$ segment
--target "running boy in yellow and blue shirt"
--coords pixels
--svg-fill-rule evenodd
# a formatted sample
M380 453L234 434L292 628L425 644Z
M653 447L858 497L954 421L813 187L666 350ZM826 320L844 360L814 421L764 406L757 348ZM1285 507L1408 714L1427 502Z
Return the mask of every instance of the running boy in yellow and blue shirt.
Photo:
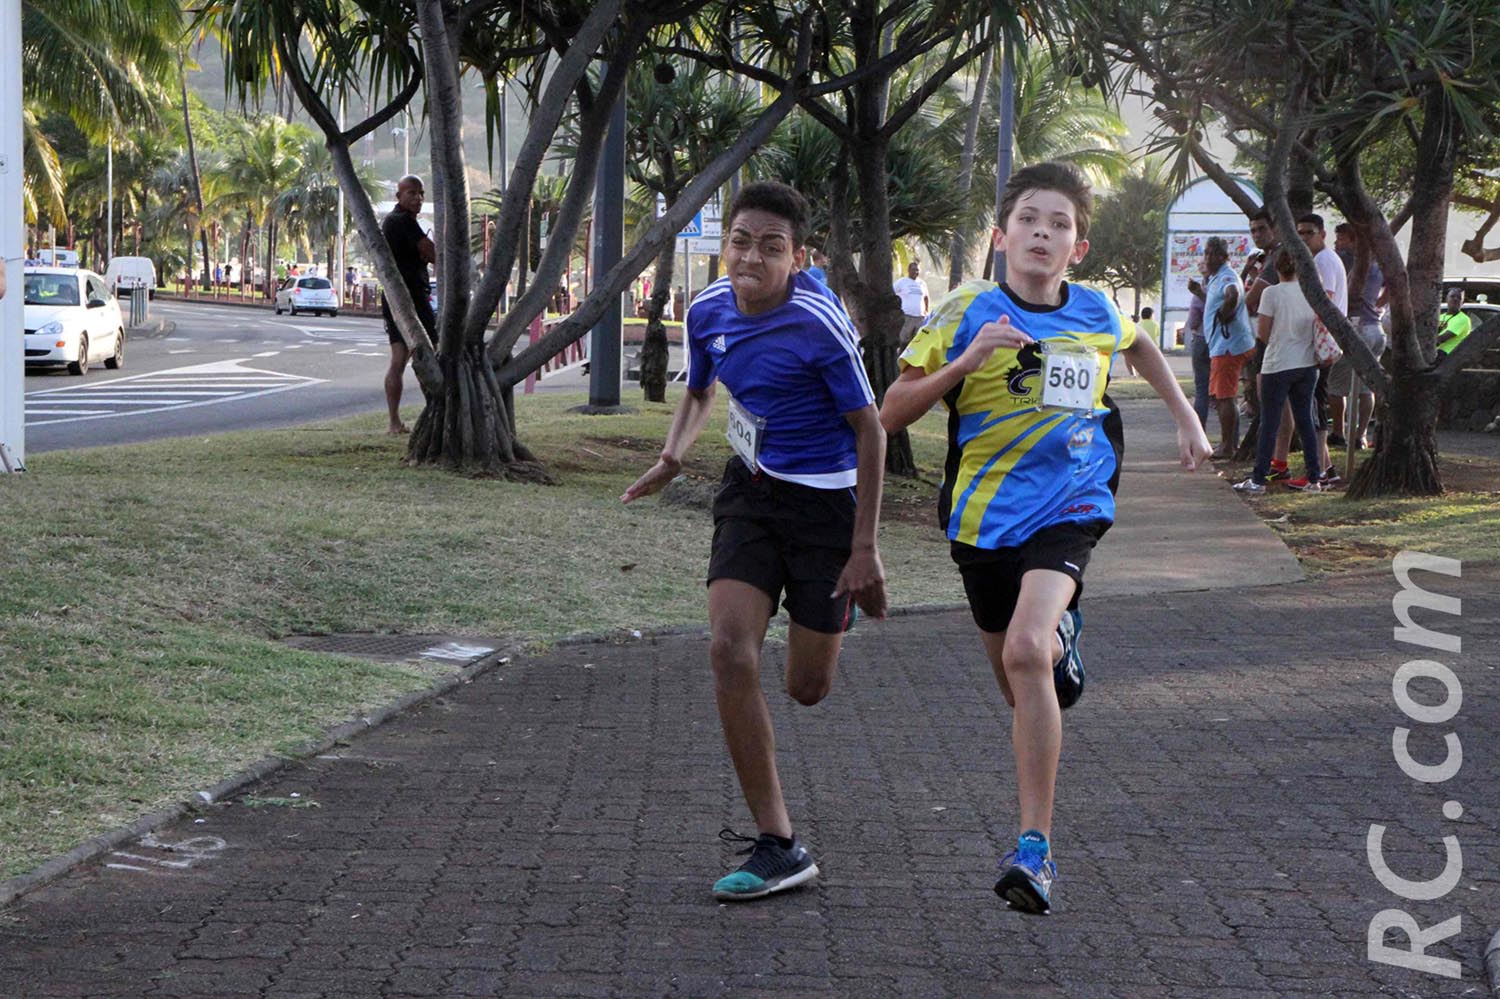
M1013 716L1020 831L1016 849L1003 857L995 891L1018 911L1048 913L1056 870L1050 854L1051 819L1061 740L1061 712L1082 693L1084 674L1078 648L1082 576L1094 546L1113 522L1123 443L1120 413L1104 393L1112 356L1120 352L1166 402L1176 422L1181 465L1191 471L1207 459L1210 447L1201 425L1153 340L1137 333L1103 294L1064 281L1065 270L1085 257L1093 196L1075 167L1045 162L1014 173L1003 193L995 249L1005 251L1008 283L969 282L942 299L901 356L902 373L885 397L880 418L889 434L911 424L942 399L949 412L949 446L939 512L990 662Z

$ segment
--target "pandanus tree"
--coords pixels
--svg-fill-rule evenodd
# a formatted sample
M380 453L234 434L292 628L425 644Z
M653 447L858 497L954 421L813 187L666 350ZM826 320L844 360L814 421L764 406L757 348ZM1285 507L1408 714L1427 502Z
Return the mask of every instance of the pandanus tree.
M1298 238L1284 239L1283 246L1297 258L1298 282L1364 383L1373 387L1379 400L1380 444L1359 468L1346 494L1352 499L1385 494L1431 495L1441 491L1434 432L1442 390L1459 370L1473 363L1500 332L1500 321L1488 322L1448 355L1435 350L1448 221L1457 177L1471 157L1488 155L1500 121L1500 9L1490 0L1389 0L1379 3L1225 5L1211 0L1117 0L1086 9L1077 58L1099 77L1114 73L1114 86L1152 99L1164 126L1163 144L1215 180L1249 215L1256 208L1202 144L1205 127L1225 130L1238 150L1263 166L1266 203L1282 234L1295 232L1295 213L1321 196L1355 226L1358 249L1350 280L1358 288L1372 260L1381 266L1391 314L1390 367L1387 371L1324 294L1306 248ZM1384 172L1391 161L1409 164L1395 203L1381 203L1366 177ZM1409 248L1403 253L1395 234L1410 224Z
M598 323L631 281L794 106L806 73L794 66L779 97L764 108L754 123L685 187L679 200L608 273L596 275L593 291L569 317L513 357L511 351L557 287L590 197L610 117L625 88L630 66L656 30L700 11L709 4L658 0L575 2L568 0L347 0L343 3L275 0L261 4L209 3L197 17L225 39L227 71L243 99L276 80L284 80L326 140L355 224L387 295L397 325L409 346L426 405L412 432L407 461L415 465L437 464L471 473L535 478L546 474L519 440L505 391ZM439 304L436 344L423 329L354 167L350 145L408 109L420 94L432 140L428 195L434 208ZM499 207L490 252L479 272L471 259L471 201L462 134L464 77L479 77L491 96L486 111L496 112L500 79L523 81L531 115ZM578 114L580 138L555 226L529 287L488 333L517 258L532 192L549 146L568 112ZM376 96L378 107L365 119L342 126L336 112L340 99L359 90ZM807 66L812 38L805 15L792 33L801 37L799 65Z

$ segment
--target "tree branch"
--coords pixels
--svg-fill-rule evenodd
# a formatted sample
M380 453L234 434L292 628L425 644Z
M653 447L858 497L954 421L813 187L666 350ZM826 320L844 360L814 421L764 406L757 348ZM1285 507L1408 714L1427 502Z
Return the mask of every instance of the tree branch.
M646 234L615 267L599 278L596 288L575 313L496 372L501 385L513 385L541 367L549 359L591 329L603 316L607 308L618 307L620 293L681 229L717 189L725 183L757 146L763 144L798 102L810 59L812 37L809 14L804 10L799 33L794 85L787 88L756 120L754 124L686 186L677 202L649 228ZM498 335L489 350L492 357L507 351L515 342L501 343Z

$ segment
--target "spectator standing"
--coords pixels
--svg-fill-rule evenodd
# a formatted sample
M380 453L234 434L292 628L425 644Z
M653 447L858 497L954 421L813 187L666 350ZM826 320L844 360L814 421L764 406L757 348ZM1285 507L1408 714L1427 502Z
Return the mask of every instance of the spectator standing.
M214 283L214 288L216 292L222 287L224 275L222 264L215 264L213 275Z
M409 174L398 182L396 206L382 222L382 232L393 254L397 268L410 295L418 317L430 338L436 339L435 320L430 300L427 264L436 263L435 245L417 222L425 197L422 180ZM405 370L410 358L410 349L393 318L386 296L382 294L382 310L391 350L390 361L384 382L389 417L388 434L406 434L410 429L400 420L399 409Z
M914 259L907 267L907 276L893 283L893 291L900 297L904 320L901 334L900 345L903 349L922 324L930 309L930 294L927 286L920 276L920 263Z
M1363 341L1378 361L1386 346L1386 335L1381 323L1380 301L1384 284L1383 273L1372 256L1362 286L1351 294L1347 314ZM1331 430L1328 437L1329 443L1339 447L1347 443L1341 433L1345 425L1345 399L1352 395L1357 376L1351 359L1345 354L1331 367L1328 378ZM1335 227L1335 253L1351 275L1356 261L1357 243L1354 227L1347 221ZM1374 392L1360 381L1358 395L1358 419L1354 440L1348 445L1357 448L1366 447L1365 432L1373 411Z
M1210 396L1209 391L1211 361L1203 323L1206 291L1199 279L1189 279L1190 302L1185 327L1186 344L1192 363L1194 382L1193 408L1206 434ZM1200 276L1204 278L1208 276L1206 262L1200 261L1198 268Z
M1266 288L1259 301L1258 339L1266 345L1260 376L1261 421L1258 428L1256 461L1251 476L1233 487L1239 492L1251 494L1265 493L1283 413L1288 404L1302 444L1307 476L1287 483L1294 488L1319 491L1322 472L1313 409L1318 372L1313 346L1317 318L1295 281L1295 261L1289 252L1281 251L1273 258L1279 282Z
M1220 445L1210 456L1218 461L1233 456L1238 436L1238 416L1236 400L1241 372L1245 364L1255 353L1255 335L1252 331L1241 278L1230 266L1227 244L1223 237L1215 236L1206 241L1205 261L1209 275L1205 295L1204 322L1210 357L1210 394L1218 411L1221 435Z
M1448 291L1446 299L1448 314L1444 319L1437 343L1438 352L1449 354L1465 340L1472 330L1472 319L1461 310L1464 303L1464 291L1456 286Z
M826 267L829 258L819 249L812 249L812 266L807 269L807 274L827 286L828 282Z
M1313 255L1321 286L1341 314L1348 315L1347 273L1342 262L1334 251L1326 245L1326 231L1322 217L1316 213L1307 213L1297 220L1297 234ZM1340 479L1332 469L1327 449L1328 423L1328 368L1321 368L1316 393L1317 404L1315 413L1318 425L1320 466L1325 470L1325 482L1332 484Z
M1137 323L1138 331L1150 337L1152 341L1160 345L1160 325L1154 318L1153 308L1149 307L1143 307L1140 313L1140 318Z

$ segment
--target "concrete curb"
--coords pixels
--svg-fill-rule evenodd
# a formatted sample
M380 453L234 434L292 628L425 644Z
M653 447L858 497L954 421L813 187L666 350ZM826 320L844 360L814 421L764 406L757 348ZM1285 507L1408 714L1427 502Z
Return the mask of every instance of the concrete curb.
M77 866L112 851L118 847L167 825L205 805L220 801L292 764L315 756L361 732L380 725L407 710L442 695L511 660L516 649L507 648L495 651L473 662L456 673L438 680L426 688L408 694L366 715L349 719L285 755L271 755L256 761L236 774L184 800L144 816L127 826L95 836L62 855L52 858L30 872L0 881L0 910L21 896L63 876Z
M1484 952L1484 965L1487 976L1489 991L1492 995L1500 995L1500 931L1497 931L1491 939Z

